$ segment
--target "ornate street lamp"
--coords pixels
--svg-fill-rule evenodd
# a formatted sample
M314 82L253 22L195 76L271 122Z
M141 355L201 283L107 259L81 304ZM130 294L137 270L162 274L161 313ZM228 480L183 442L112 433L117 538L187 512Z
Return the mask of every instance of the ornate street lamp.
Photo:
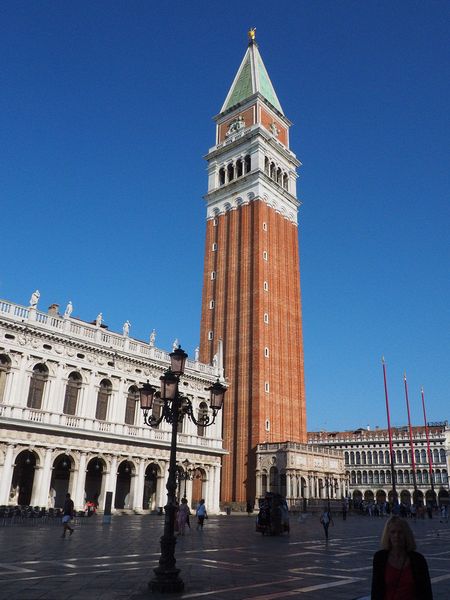
M157 391L148 382L139 390L141 406L145 424L151 427L157 427L164 420L172 426L168 478L166 485L167 493L167 503L165 507L164 533L160 539L161 551L159 566L154 569L155 576L149 583L150 591L165 593L178 593L183 591L184 583L179 575L180 569L176 568L175 550L176 538L174 534L176 505L177 471L176 459L178 423L182 421L184 414L197 425L208 426L213 424L219 411L222 407L226 388L218 380L206 390L210 392L210 406L212 413L200 412L198 418L195 417L193 405L189 398L182 396L179 391L179 381L184 372L187 354L179 347L170 354L171 368L160 377L160 397L163 403L160 417L154 416L152 410L154 401Z

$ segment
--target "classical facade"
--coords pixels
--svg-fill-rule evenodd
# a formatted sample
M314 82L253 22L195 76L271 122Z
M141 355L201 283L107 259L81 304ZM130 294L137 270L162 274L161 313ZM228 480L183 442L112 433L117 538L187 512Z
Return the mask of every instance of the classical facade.
M165 505L170 442L170 426L163 423L155 430L144 425L138 400L138 387L147 381L159 388L159 378L170 364L168 353L155 347L153 333L148 344L129 337L130 324L126 321L121 334L109 331L103 323L101 313L91 324L72 317L72 303L68 304L63 316L59 314L57 305L52 305L47 313L38 310L39 292L34 292L27 307L0 300L0 505L29 505L47 507L60 507L67 492L71 493L76 509L83 509L88 500L97 502L102 509L107 491L113 492L113 508L140 511L153 510ZM219 510L221 458L223 454L221 414L216 423L207 429L196 426L186 417L179 428L178 449L180 495L186 494L192 503L204 497L211 513ZM181 384L183 394L190 398L196 411L207 411L208 387L217 379L218 369L200 362L189 359ZM154 409L157 413L162 407L157 404Z
M284 443L267 443L259 445L257 451L258 461L256 473L257 491L257 497L263 496L265 492L276 492L286 497L288 504L292 507L301 508L325 500L336 501L349 496L349 483L344 467L344 458L342 452L336 449L315 445L286 442Z
M223 344L223 365L229 387L224 412L224 446L229 453L223 459L221 498L223 502L244 505L257 496L258 445L266 443L306 443L306 424L298 233L298 209L300 204L296 194L297 167L301 164L289 147L290 122L284 114L254 39L254 32L250 32L250 43L216 121L216 142L206 156L208 166L207 219L200 342L200 359L208 364L213 360L219 339Z
M354 431L328 432L309 432L308 437L309 444L340 451L344 455L346 475L351 496L356 500L385 499L391 493L392 485L388 429L378 429L373 430L360 428ZM413 439L415 475L418 499L423 501L433 496L433 489L440 501L447 502L449 487L448 473L450 458L450 429L446 421L441 423L429 424L428 428L431 458L431 475L425 426L412 427ZM400 500L410 504L414 494L414 481L413 464L408 426L392 428L396 489Z

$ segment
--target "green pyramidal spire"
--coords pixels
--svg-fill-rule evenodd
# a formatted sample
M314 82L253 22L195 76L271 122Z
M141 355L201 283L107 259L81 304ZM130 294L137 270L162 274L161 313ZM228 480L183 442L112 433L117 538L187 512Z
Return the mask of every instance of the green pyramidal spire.
M249 34L250 42L247 50L220 112L224 112L258 92L274 107L282 114L284 114L277 96L262 59L255 40L255 29L250 29Z

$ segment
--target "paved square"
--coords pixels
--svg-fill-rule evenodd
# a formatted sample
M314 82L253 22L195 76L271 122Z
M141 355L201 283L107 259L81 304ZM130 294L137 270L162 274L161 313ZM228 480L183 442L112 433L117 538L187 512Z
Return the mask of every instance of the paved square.
M293 598L352 600L370 594L371 565L373 553L378 549L380 536L385 520L352 515L345 523L338 517L330 531L330 542L325 545L322 529L317 516L308 516L302 524L292 515L290 536L268 537L255 532L255 518L242 515L210 517L201 533L194 528L178 540L176 551L177 563L185 584L185 592L174 597L186 599L201 598L207 600L274 600ZM113 516L111 525L103 525L101 515L83 521L71 538L62 539L60 525L44 524L31 526L21 525L0 527L0 600L137 600L167 598L167 595L151 594L146 587L159 558L159 539L162 533L163 518L154 516ZM433 519L412 523L419 549L427 559L431 575L435 600L448 600L450 596L450 526Z

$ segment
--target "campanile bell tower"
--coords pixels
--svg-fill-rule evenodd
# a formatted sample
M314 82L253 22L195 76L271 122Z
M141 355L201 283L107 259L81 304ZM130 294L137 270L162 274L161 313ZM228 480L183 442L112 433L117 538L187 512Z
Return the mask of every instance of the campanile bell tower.
M255 38L255 30L250 30L247 50L216 121L216 142L207 155L208 166L207 219L201 325L200 360L211 364L222 339L224 373L229 385L224 408L224 447L229 453L223 460L221 501L245 503L256 498L256 445L266 442L306 442L306 422L298 235L298 200L296 194L297 167L301 165L289 147L289 130L291 123L285 116L260 54Z

